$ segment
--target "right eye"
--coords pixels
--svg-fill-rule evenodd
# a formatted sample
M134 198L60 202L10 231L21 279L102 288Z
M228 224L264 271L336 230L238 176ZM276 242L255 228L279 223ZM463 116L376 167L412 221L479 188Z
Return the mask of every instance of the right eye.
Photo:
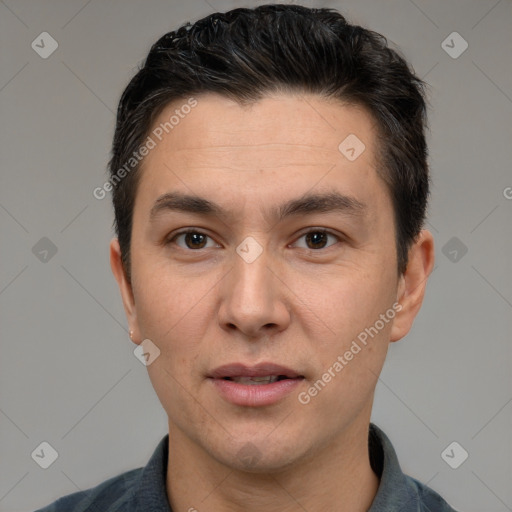
M194 229L186 229L188 230L183 230L175 234L169 239L167 240L165 244L168 245L176 243L181 249L188 250L199 250L205 248L206 240L210 237L204 233ZM185 246L183 246L176 242L182 236Z

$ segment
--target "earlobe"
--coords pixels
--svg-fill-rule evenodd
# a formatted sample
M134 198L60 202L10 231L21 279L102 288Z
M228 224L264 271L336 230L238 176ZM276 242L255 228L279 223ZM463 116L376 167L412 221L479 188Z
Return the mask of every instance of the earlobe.
M427 230L422 230L414 243L409 250L409 257L406 270L400 278L397 291L397 302L403 307L395 317L391 331L390 341L394 342L399 340L407 334L411 328L414 320L422 305L428 278L433 268L435 256L434 255L434 242L432 234Z
M113 238L110 243L110 263L113 274L118 284L120 291L126 316L128 321L130 332L130 337L135 344L138 344L137 340L141 338L140 337L135 304L132 287L127 278L124 267L122 263L121 252L119 242L117 238Z

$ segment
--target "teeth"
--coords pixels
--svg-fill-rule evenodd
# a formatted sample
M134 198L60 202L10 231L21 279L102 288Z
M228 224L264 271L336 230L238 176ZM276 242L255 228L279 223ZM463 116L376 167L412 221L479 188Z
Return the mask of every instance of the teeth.
M234 377L231 379L235 382L247 385L254 385L269 384L277 381L279 376L277 375L271 375L273 376L249 377Z

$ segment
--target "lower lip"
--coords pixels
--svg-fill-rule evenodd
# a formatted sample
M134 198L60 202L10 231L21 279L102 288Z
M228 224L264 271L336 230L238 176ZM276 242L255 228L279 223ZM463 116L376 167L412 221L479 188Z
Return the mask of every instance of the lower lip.
M223 398L229 402L241 406L255 407L271 405L277 402L294 390L304 379L302 378L285 379L268 384L252 385L247 385L224 379L215 378L210 379Z

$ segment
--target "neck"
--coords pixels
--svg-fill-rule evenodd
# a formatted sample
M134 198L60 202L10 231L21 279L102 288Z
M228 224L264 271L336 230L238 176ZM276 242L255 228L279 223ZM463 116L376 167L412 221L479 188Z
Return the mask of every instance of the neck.
M368 422L348 425L341 439L331 442L311 457L306 457L285 469L263 474L246 472L230 468L212 457L175 427L169 424L169 457L167 475L167 496L174 512L278 512L323 512L335 509L336 511L365 512L369 509L379 487L379 480L370 467L368 445Z

